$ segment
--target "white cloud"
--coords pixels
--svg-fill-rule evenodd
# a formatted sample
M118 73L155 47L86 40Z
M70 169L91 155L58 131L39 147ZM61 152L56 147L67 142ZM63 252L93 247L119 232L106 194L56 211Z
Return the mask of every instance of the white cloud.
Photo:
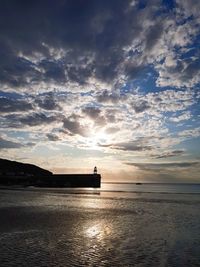
M178 122L187 120L191 119L192 115L191 115L190 111L188 111L184 112L184 113L180 115L175 117L175 116L168 119L173 122Z
M199 137L200 135L200 127L197 128L185 130L179 133L179 136L189 138Z

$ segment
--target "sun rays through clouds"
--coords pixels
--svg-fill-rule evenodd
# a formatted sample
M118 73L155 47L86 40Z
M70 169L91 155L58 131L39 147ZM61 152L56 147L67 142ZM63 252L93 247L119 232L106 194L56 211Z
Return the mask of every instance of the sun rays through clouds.
M0 85L0 119L1 127L0 152L2 157L35 163L49 169L87 168L98 164L102 170L123 180L125 176L133 180L137 177L151 180L157 170L157 179L175 180L198 181L199 164L191 164L199 161L200 157L199 150L200 126L199 122L200 82L199 44L200 38L200 18L199 14L200 2L193 0L178 0L168 1L154 0L146 1L132 0L58 1L28 1L28 3L12 0L8 2L3 0L0 4ZM189 163L181 168L180 165L173 165L173 170L163 163L170 164ZM143 163L149 165L149 172L144 168ZM179 166L180 176L175 170Z

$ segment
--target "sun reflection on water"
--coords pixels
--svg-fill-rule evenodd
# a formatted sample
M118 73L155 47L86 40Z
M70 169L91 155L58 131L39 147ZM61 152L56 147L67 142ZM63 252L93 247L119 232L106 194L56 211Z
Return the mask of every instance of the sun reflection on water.
M93 266L98 266L99 263L104 265L113 248L113 243L112 243L114 231L114 227L113 222L105 211L108 204L106 200L102 201L101 197L97 197L95 196L91 197L82 197L80 203L81 207L87 211L87 215L81 223L81 225L79 224L81 231L75 231L80 234L77 235L81 235L82 245L83 250L80 255L80 250L76 248L76 255L81 258L81 262L88 262L83 266L89 266L88 261L92 262ZM82 248L79 245L78 248Z
M73 229L72 240L75 240L70 247L71 251L73 251L74 258L80 262L81 262L80 266L108 266L109 259L113 254L114 248L113 237L116 237L116 228L115 221L109 216L110 214L107 208L109 205L109 201L101 198L101 197L93 195L84 195L77 199L76 208L78 204L78 212L79 214L79 209L83 210L80 217L79 216L75 222L75 225ZM73 264L70 266L74 266Z
M86 226L85 231L85 235L90 238L97 238L98 240L102 240L107 237L111 234L111 226L105 225L103 221L102 223L93 224L89 225Z
M92 226L87 229L86 230L85 232L88 237L92 238L99 235L100 233L100 229L99 225L94 225Z

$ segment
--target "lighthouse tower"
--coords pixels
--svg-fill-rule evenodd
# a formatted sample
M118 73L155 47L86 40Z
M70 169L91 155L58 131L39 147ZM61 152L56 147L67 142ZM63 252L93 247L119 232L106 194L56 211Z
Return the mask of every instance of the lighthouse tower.
M96 175L97 173L97 167L95 165L93 174Z

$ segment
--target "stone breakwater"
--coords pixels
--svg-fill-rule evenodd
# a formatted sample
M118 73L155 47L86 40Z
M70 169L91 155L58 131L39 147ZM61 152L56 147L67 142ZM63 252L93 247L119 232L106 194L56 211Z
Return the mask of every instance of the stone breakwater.
M101 187L101 175L99 174L53 174L51 175L47 175L43 176L39 175L35 176L0 176L0 184L3 185L9 186L10 185L31 186L46 187L90 187L97 188Z

